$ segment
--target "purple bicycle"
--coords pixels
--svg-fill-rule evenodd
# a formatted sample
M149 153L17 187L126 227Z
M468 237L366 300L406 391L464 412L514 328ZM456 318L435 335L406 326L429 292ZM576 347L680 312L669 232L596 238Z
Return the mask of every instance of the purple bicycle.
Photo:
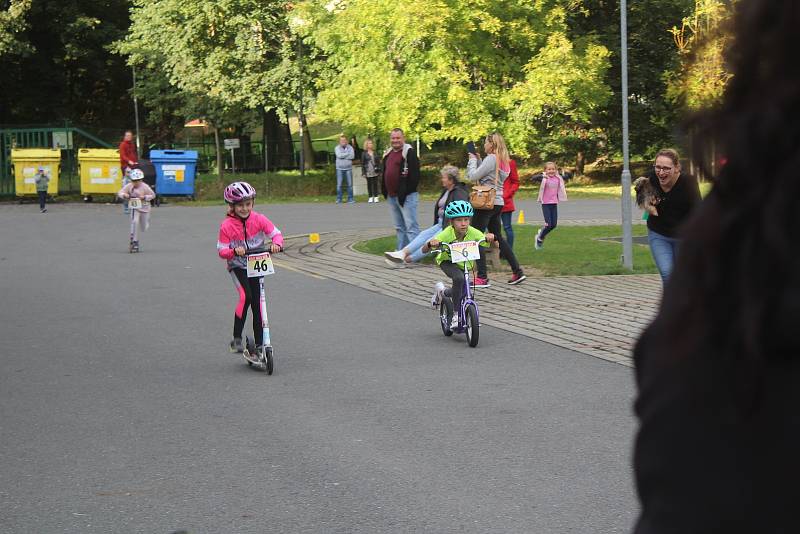
M434 308L438 300L440 322L443 334L448 337L455 333L465 333L467 342L470 347L477 347L479 339L479 311L477 302L473 299L474 281L468 268L469 260L474 260L479 253L477 248L485 239L479 241L460 242L449 244L441 242L439 250L434 250L434 253L449 252L453 263L462 263L464 268L464 284L461 301L458 305L458 325L455 329L451 329L451 324L454 311L454 304L451 298L451 290L445 288L441 282L437 283L436 293L432 301Z

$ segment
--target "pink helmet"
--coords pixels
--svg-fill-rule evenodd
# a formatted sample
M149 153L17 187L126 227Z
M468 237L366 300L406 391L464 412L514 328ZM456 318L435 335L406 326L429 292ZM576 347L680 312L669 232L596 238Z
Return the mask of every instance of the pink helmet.
M248 182L233 182L224 189L224 200L230 204L234 204L246 200L256 198L256 191Z

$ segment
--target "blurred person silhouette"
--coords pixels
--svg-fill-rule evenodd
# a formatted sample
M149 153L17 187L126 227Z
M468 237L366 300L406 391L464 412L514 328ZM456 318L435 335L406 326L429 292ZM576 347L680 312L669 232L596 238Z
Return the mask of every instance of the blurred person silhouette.
M695 161L710 176L712 146L727 157L713 190L688 221L673 274L666 285L659 314L638 340L634 353L638 394L634 408L641 424L635 442L634 466L641 511L634 533L759 533L798 532L795 509L799 491L793 490L800 476L800 339L794 329L800 319L800 224L796 207L800 192L800 120L800 65L793 53L800 16L800 2L742 0L734 4L734 36L726 55L732 75L721 104L692 118L689 123L695 142Z

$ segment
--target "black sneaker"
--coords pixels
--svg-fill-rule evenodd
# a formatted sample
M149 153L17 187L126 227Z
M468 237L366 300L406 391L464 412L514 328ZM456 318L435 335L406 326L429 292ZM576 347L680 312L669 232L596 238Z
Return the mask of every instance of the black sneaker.
M508 281L508 284L512 285L516 285L520 283L526 279L528 277L526 277L522 272L513 274L512 278Z
M230 346L230 351L233 353L242 353L244 350L244 346L241 338L234 338L230 343L229 348Z

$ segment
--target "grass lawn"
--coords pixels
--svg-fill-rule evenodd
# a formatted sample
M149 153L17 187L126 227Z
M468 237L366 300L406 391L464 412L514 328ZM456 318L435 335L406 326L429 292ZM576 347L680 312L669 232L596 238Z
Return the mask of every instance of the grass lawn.
M547 276L631 274L621 266L622 245L618 242L601 241L596 238L621 237L621 228L617 226L600 226L580 227L560 226L547 236L544 249L534 250L534 238L538 227L530 225L514 225L515 239L514 248L518 259L523 266L529 267L525 274L532 275L539 274ZM648 247L634 244L634 274L657 273ZM355 247L359 251L373 254L382 255L384 251L393 249L395 244L395 236L388 236L358 243ZM646 236L646 227L638 225L633 227L633 236Z

